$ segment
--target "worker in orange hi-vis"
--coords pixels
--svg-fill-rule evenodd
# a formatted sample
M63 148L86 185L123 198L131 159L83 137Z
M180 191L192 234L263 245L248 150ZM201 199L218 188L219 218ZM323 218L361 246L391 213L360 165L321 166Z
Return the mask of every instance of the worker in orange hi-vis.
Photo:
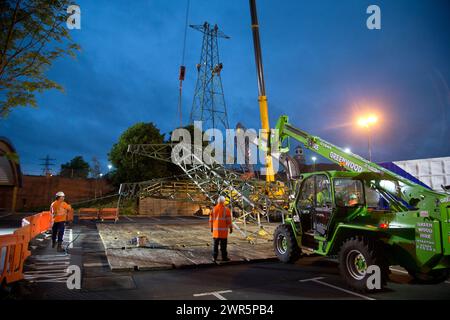
M69 219L69 214L71 213L72 209L70 205L64 201L65 199L65 194L61 191L56 193L56 200L52 203L50 207L50 211L52 216L52 249L57 245L57 252L62 252L63 251L62 247L63 239L65 228L65 224Z
M229 261L227 253L227 244L228 232L231 234L233 231L231 215L231 210L225 206L225 197L220 196L217 201L217 205L213 209L210 215L209 219L211 231L213 235L213 260L216 261L218 256L219 244L222 256L222 261Z

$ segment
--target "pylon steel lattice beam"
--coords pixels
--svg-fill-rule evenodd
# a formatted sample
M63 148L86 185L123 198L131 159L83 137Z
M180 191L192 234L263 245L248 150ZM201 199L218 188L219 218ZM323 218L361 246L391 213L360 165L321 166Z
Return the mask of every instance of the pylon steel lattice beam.
M256 180L247 180L241 179L238 172L226 168L221 164L217 163L214 158L206 158L201 149L202 153L196 152L194 145L178 144L181 157L176 163L184 172L201 192L214 204L219 194L226 195L234 212L238 214L233 223L236 229L240 231L243 236L252 241L258 238L258 236L264 235L264 231L261 223L262 218L268 218L268 212L275 212L283 217L287 212L285 207L288 201L287 197L290 193L286 189L282 196L279 195L279 187L275 183L270 189L265 182ZM172 144L147 144L145 145L129 145L128 152L152 158L163 161L173 162L172 155ZM126 188L121 186L121 194L125 195L127 190L133 189L135 194L139 194L138 190L141 186L127 184ZM255 223L259 226L259 230L255 232L247 232L247 224L248 222ZM203 154L203 159L199 158L196 154Z

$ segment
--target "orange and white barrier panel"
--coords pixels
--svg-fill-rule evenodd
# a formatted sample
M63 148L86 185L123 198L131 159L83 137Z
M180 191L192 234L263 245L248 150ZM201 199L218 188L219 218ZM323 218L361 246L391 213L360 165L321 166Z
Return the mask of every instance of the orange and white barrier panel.
M51 226L51 221L52 221L50 212L46 211L27 217L22 220L22 226L13 232L12 234L0 235L0 285L7 284L23 279L23 264L27 257L31 254L28 248L29 241L39 234L48 230Z

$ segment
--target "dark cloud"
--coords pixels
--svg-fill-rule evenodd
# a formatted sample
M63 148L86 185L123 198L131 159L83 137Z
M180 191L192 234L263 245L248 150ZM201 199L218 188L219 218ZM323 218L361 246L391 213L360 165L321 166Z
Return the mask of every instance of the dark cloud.
M450 57L450 5L448 1L377 1L382 11L382 31L368 31L365 25L367 1L306 1L258 1L263 54L270 114L272 124L280 114L289 114L293 123L338 145L351 147L354 152L366 155L366 139L354 126L354 117L367 109L375 109L380 113L382 122L374 134L374 159L380 161L399 160L450 155L449 109ZM82 155L89 161L94 155L100 159L105 171L109 149L127 127L139 121L152 121L164 132L168 132L178 124L177 104L178 98L178 68L181 58L185 8L185 1L135 1L79 0L82 11L82 30L71 32L83 49L76 60L68 58L58 61L50 71L51 78L63 84L66 92L50 91L39 96L39 109L17 109L5 120L0 120L0 134L8 136L20 152L24 171L28 173L40 173L39 159L49 153L59 165L77 155ZM248 5L247 1L191 0L190 24L202 24L205 20L218 24L232 39L219 42L224 69L222 75L230 123L232 127L239 121L250 127L259 127L256 80ZM184 122L188 120L196 78L195 66L200 55L201 34L191 28L188 33L186 55L187 75L184 87Z

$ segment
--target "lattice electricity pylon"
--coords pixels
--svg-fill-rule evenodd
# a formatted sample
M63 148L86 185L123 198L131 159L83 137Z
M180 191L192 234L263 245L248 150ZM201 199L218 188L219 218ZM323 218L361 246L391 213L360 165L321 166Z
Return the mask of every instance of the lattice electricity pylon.
M190 117L190 123L192 124L196 121L202 121L204 130L214 128L221 130L228 129L229 127L221 77L221 73L223 66L219 59L218 38L230 39L219 29L217 25L212 26L206 22L202 25L190 25L190 27L203 33L202 47L200 61L197 65L198 76L194 94L193 102Z
M283 217L288 213L285 207L288 201L287 197L289 194L286 189L281 197L278 193L280 186L274 185L270 189L264 182L253 180L245 180L241 179L239 173L227 169L212 158L205 157L201 148L186 144L180 143L177 144L179 153L182 156L178 159L172 159L172 144L166 144L128 145L128 152L139 155L145 156L159 160L176 163L209 200L214 204L217 199L218 195L225 195L229 200L233 212L238 214L233 223L235 227L244 237L250 241L255 241L258 237L267 235L261 223L261 218L268 218L268 212L275 212ZM246 227L248 222L257 224L258 230L250 233ZM238 225L237 222L242 223L243 229ZM202 158L198 157L197 154L203 154Z

